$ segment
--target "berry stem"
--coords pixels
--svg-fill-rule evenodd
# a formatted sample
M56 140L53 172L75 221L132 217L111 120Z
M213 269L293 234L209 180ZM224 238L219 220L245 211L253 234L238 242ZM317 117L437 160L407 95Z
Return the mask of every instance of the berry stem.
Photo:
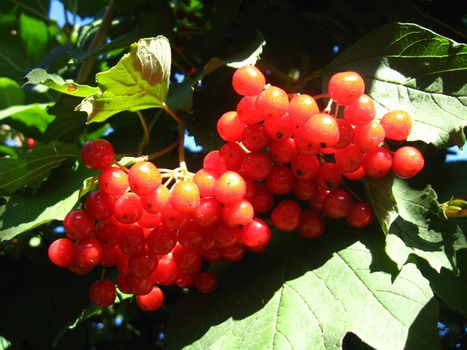
M147 158L148 160L156 158L161 156L169 152L175 148L179 143L179 139L178 138L175 142L168 146L160 150L148 155Z
M178 154L179 164L182 171L183 172L188 172L188 171L185 160L184 151L185 130L185 128L183 128L179 127L178 132L179 130L179 135Z
M345 190L346 191L355 199L360 202L365 202L361 196L360 196L356 193L344 182L342 185L342 186Z
M178 124L184 128L186 128L186 125L174 111L173 111L164 101L161 108L169 114Z
M321 99L330 98L329 94L325 93L321 93L323 94L320 94L312 96L313 99L316 100Z
M129 169L121 164L117 161L113 160L115 161L111 162L122 170L127 173L129 172Z
M136 113L141 123L143 130L144 134L143 145L146 146L149 144L150 140L150 135L149 131L148 126L144 118L144 117L140 111L136 111Z

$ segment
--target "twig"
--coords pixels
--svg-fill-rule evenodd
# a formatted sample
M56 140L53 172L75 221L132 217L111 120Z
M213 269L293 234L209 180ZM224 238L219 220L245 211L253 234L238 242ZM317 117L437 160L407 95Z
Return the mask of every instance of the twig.
M180 125L184 128L188 127L186 125L170 107L164 102L163 101L161 109L162 108L165 111Z

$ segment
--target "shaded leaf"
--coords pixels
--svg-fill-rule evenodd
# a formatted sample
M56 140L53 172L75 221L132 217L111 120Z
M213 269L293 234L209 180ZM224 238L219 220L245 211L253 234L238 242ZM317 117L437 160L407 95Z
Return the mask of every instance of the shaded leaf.
M371 237L369 231L358 233L342 224L333 225L326 236L318 240L305 242L298 237L276 232L276 241L266 252L248 259L223 271L219 290L208 296L194 292L187 296L178 307L167 331L168 349L341 349L342 340L347 332L355 333L366 343L378 349L438 349L439 345L436 334L437 306L428 283L413 264L407 264L393 281L391 274L383 271L391 268L391 263L386 259L379 237ZM355 235L363 235L361 241L355 241Z
M28 81L24 84L39 84L44 85L50 88L59 92L74 96L81 97L86 97L99 91L98 88L86 85L78 84L74 82L69 80L65 81L63 78L56 74L50 74L45 70L41 68L35 68L28 73L25 77Z
M8 78L2 77L0 80L0 109L4 109L16 105L20 105L24 103L24 93L18 83L13 80ZM0 110L0 120L3 113Z
M341 54L324 69L326 78L337 71L354 70L363 76L367 85L367 92L377 103L383 113L389 110L400 109L406 110L413 117L414 125L408 141L420 140L441 147L448 146L452 134L458 134L457 140L464 140L463 129L467 124L467 46L453 41L415 24L393 23L380 28L364 37ZM322 85L327 89L327 78Z
M0 240L6 240L11 239L17 235L32 229L47 222L54 220L62 220L65 216L75 205L79 201L80 188L84 185L87 190L90 182L86 179L95 173L85 167L81 167L75 171L68 169L59 171L53 174L41 188L34 195L30 195L17 192L9 197L0 220Z
M135 111L148 108L164 108L169 86L171 59L170 43L164 36L159 37L142 39L131 45L130 53L124 55L117 65L107 71L96 74L96 78L100 91L93 95L87 97L76 107L76 111L82 111L88 113L88 122L102 122L114 114L124 111Z
M49 31L47 25L43 21L36 18L30 16L24 13L21 13L19 21L19 32L27 55L32 60L36 62L40 60L44 56L47 43L49 39Z
M383 178L367 179L365 181L370 202L386 235L386 252L400 268L406 263L410 255L414 254L427 260L432 267L439 272L442 267L451 270L456 270L456 251L467 248L465 237L459 227L447 220L437 201L437 195L429 184L425 189L419 191L411 188L405 180L389 175Z
M59 142L53 142L46 145L40 145L35 148L23 158L0 158L0 189L6 192L10 193L32 182L41 180L49 174L51 170L57 167L64 161L72 158L76 158L79 154L79 150L76 146Z

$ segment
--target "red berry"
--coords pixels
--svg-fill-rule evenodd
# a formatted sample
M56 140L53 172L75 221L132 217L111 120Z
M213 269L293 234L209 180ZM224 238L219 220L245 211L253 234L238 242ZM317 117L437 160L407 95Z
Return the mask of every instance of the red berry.
M107 220L101 221L96 225L95 236L101 243L103 247L112 247L118 244L119 236L120 238L121 231L124 226L118 222L115 218L112 218Z
M289 138L278 140L272 141L269 145L268 152L273 161L286 164L291 162L295 158L297 151L294 138L290 137Z
M115 153L113 147L109 141L102 139L96 139L96 140L85 143L82 148L81 153L81 157L84 164L88 167L99 170L104 169L108 167L112 164Z
M364 94L357 99L349 105L344 108L344 114L345 120L352 124L357 126L362 125L368 124L375 117L376 113L374 102L369 96Z
M262 124L252 124L247 126L247 127L244 131L242 138L242 143L246 148L252 152L260 151L271 143L271 138L266 130Z
M202 259L200 254L196 249L186 248L179 244L177 244L172 251L172 256L174 261L177 265L183 272L191 273L195 273L201 270L202 264Z
M188 219L190 217L191 213L182 212L174 208L172 204L168 203L161 212L161 218L162 224L172 229L177 229L181 227Z
M90 269L100 264L103 256L103 249L101 243L95 238L91 237L83 240L78 241L75 246L74 263L81 268Z
M282 231L293 231L297 229L299 225L301 216L301 209L299 205L295 201L287 199L277 204L275 208L271 211L271 220L273 225L277 228Z
M316 154L321 152L321 146L318 144L312 141L308 138L308 134L306 129L305 127L301 127L296 130L294 137L295 147L297 152L305 154Z
M112 197L108 194L102 191L95 191L90 193L89 193L86 199L85 203L85 207L88 213L96 220L103 220L107 219L111 217L113 213L114 205Z
M364 125L358 126L354 129L354 143L363 151L368 151L376 148L380 146L384 140L385 136L385 132L383 128L378 120L374 120L369 123Z
M319 187L326 188L331 190L337 188L342 182L342 169L337 165L333 163L322 163L315 178L315 182Z
M74 251L75 247L72 241L66 238L59 238L50 245L48 249L48 256L51 262L60 267L66 267L70 266L73 262L74 258Z
M90 214L85 210L77 209L73 210L66 215L63 222L66 233L69 238L77 240L89 238L93 233L95 228L93 220Z
M210 151L205 157L203 161L203 168L208 171L213 171L219 174L222 174L228 170L224 164L223 163L220 157L219 151Z
M108 167L100 174L98 178L98 182L100 190L114 197L118 197L125 193L129 186L128 179L128 175L122 170L116 167Z
M369 205L361 202L357 202L352 205L349 209L347 213L346 219L349 225L353 227L365 227L369 225L372 221L374 217L373 211Z
M352 200L348 192L339 189L335 189L328 194L325 198L323 202L323 210L326 215L331 218L338 219L345 218L349 209L352 204Z
M365 89L365 85L363 79L357 72L347 71L334 74L331 78L328 84L328 92L332 100L336 102L337 104L345 106L349 105L360 97L363 93Z
M271 231L268 225L262 220L258 218L253 218L249 224L243 227L240 233L240 238L244 245L250 248L255 250L264 248L269 244L271 237Z
M314 178L319 171L320 165L318 158L314 155L305 154L299 153L294 159L291 164L291 168L292 172L296 178L303 180L310 180Z
M316 195L317 191L317 187L315 182L311 180L306 180L296 179L294 185L293 192L299 199L304 200L310 200Z
M325 227L325 223L321 216L315 212L309 210L305 210L302 214L300 223L298 229L299 234L304 238L309 239L313 239L321 236L324 232Z
M208 170L203 168L196 172L193 178L193 182L197 185L201 197L212 197L213 195L214 188L216 181L219 177L219 173L214 170Z
M290 137L295 133L296 127L293 120L287 112L283 114L278 116L272 116L268 118L264 121L264 126L267 132L273 140L278 140L285 139Z
M134 274L139 277L144 278L148 277L154 270L157 266L158 260L157 256L153 253L146 250L142 250L142 251L136 254L130 255L128 262L128 272Z
M198 290L203 293L210 293L214 291L218 288L218 281L216 277L213 273L209 272L202 272L196 276L195 281L195 285Z
M155 191L140 197L142 206L147 212L155 214L156 213L160 213L166 206L170 199L170 192L167 187L162 185L158 187Z
M246 129L246 124L241 121L238 117L237 112L232 111L224 113L218 120L217 125L217 130L219 135L224 141L229 142L233 142L240 141L242 137L245 127Z
M132 191L137 194L141 196L149 194L155 191L161 184L162 179L159 171L154 164L150 162L142 161L143 162L138 162L131 166L129 170L128 177L129 184Z
M138 254L143 250L145 245L145 241L144 232L142 228L136 225L125 225L121 227L121 232L119 237L118 244L120 249L124 254L131 255Z
M177 242L177 236L176 231L164 225L160 225L149 232L151 233L147 234L146 241L148 248L154 253L158 255L164 255L169 253L174 247Z
M107 307L113 304L115 300L116 296L116 290L115 286L113 282L108 280L101 280L94 282L91 286L89 290L89 297L92 302L103 308Z
M256 67L251 65L247 65L239 68L234 72L232 79L232 84L233 88L239 95L246 96L251 96L258 95L263 89L266 83L264 75Z
M293 97L290 101L289 105L288 112L296 127L303 127L306 123L310 117L317 113L319 113L319 109L317 105L315 100L310 96L305 94L301 95L300 94Z
M383 147L379 147L365 153L363 156L362 163L365 174L371 177L382 177L386 175L390 172L393 162L392 157L390 151Z
M261 122L263 118L257 114L255 105L256 103L256 96L245 96L238 102L236 111L239 119L246 124L253 124Z
M396 150L393 157L392 168L395 174L399 177L406 179L412 178L422 170L424 166L424 158L420 151L413 147L409 146L405 146Z
M287 93L283 90L279 88L274 86L270 86L261 92L258 96L255 104L256 110L258 114L262 119L266 120L272 117L280 117L287 112L289 103L288 97Z
M313 143L322 147L332 147L338 143L339 139L339 127L336 119L329 115L325 113L319 113L314 115L309 119L305 125L305 127L308 139L311 143Z
M127 192L117 199L114 204L114 213L115 217L120 223L127 224L135 223L141 216L143 212L143 207L140 198L137 194L131 192Z
M197 186L194 182L190 181L182 181L176 183L172 189L172 193L170 198L170 202L173 207L177 210L184 213L193 213L198 208L200 201L200 194L199 190Z
M352 172L343 172L343 176L348 179L350 180L357 181L363 178L366 174L364 169L361 165L358 169Z
M272 193L268 190L264 184L258 184L254 195L250 200L256 213L265 213L272 209L274 202L274 197Z
M362 164L362 155L360 150L357 146L353 144L349 144L347 147L336 150L334 156L336 164L345 172L352 172L358 169Z
M242 162L241 169L242 174L248 176L250 179L258 181L264 180L270 172L272 168L272 163L270 157L266 154L257 152L253 152L245 155Z
M290 170L287 166L282 166L278 165L274 166L266 179L266 186L269 191L274 194L279 195L285 194L289 193L292 189L294 184L294 179L292 174Z
M337 120L339 131L339 139L337 143L333 147L337 149L344 148L346 147L353 142L354 134L353 128L351 124L345 120L341 119Z
M221 213L221 206L218 200L214 198L201 198L199 207L197 209L194 215L195 220L203 227L209 226L214 224L220 219Z
M177 233L177 240L183 247L188 248L198 249L201 245L201 244L204 239L204 230L198 222L192 219L185 223L182 227L180 227Z
M233 227L237 227L245 225L250 222L254 215L254 210L252 205L246 198L241 200L224 206L221 211L222 218L225 223L229 226Z
M386 138L391 140L402 141L406 140L410 133L412 128L412 119L410 115L406 112L402 110L395 110L389 112L384 115L381 121L381 124L385 131Z
M242 177L238 174L234 172L228 171L221 175L221 176L216 182L214 189L214 197L220 202L227 205L233 203L237 202L244 198L246 191L246 184Z
M230 142L225 144L219 149L219 153L221 160L226 167L230 170L237 171L240 167L243 158L246 153L244 149L237 143Z
M149 312L159 310L162 305L164 301L164 295L162 291L159 287L155 286L151 290L148 294L142 295L137 295L136 298L137 305L143 310Z
M159 263L154 271L151 275L150 279L156 283L160 285L167 286L174 285L179 277L181 273L180 269L175 263L170 255L164 255L159 258Z

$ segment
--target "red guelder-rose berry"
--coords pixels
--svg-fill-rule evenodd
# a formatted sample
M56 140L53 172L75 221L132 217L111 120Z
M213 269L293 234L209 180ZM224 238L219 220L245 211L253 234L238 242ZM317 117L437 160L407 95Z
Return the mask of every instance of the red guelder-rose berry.
M366 203L358 202L353 204L349 209L346 217L347 223L353 227L359 228L368 226L372 221L374 217L373 211L371 207Z
M406 112L402 110L395 110L389 112L384 115L381 121L381 124L385 131L386 138L391 140L402 141L406 140L410 133L412 128L412 119L410 115Z
M137 295L136 298L137 305L143 310L149 312L159 310L162 305L164 301L164 295L162 291L159 287L155 286L151 290L148 294L142 295Z
M364 125L358 126L354 129L354 143L363 151L368 151L376 148L380 146L384 140L385 136L385 132L383 128L378 120L374 120L369 123Z
M128 175L124 171L119 168L115 167L108 167L100 174L98 178L98 182L100 190L114 197L118 197L125 193L129 186L128 179Z
M338 143L339 139L339 127L336 119L328 114L324 113L319 113L314 115L306 122L305 127L308 139L312 143L313 143L322 147L332 147Z
M198 187L201 197L212 197L213 195L214 188L216 181L219 177L219 173L214 170L201 168L198 172L196 172L193 178L193 181Z
M234 72L232 79L232 84L233 88L239 95L246 96L251 96L258 95L263 89L266 83L265 78L261 71L256 67L251 65L247 65L239 68Z
M369 96L364 94L357 99L352 103L344 108L344 119L355 126L368 124L375 117L376 113L374 102Z
M349 105L357 99L362 95L365 89L365 85L363 79L357 72L347 71L334 74L331 78L328 84L328 92L332 100L336 102L337 104L345 106Z
M316 155L305 154L299 153L293 160L291 164L291 168L292 172L296 178L303 180L310 180L314 178L319 171L320 165L318 159Z
M85 203L85 207L88 213L96 220L103 220L107 219L111 217L113 213L114 205L112 197L108 194L102 191L95 191L90 193L89 193L86 199Z
M120 249L124 254L131 255L140 253L144 249L145 241L144 232L142 228L134 224L130 225L125 225L121 228L121 232L119 237L118 244Z
M212 225L216 223L220 219L221 213L221 206L218 200L214 198L201 198L199 206L194 214L194 218L200 225L204 227Z
M160 225L152 230L146 237L146 242L149 249L153 252L158 255L164 255L169 253L173 249L177 242L177 235L175 230L165 226L166 225Z
M228 170L224 164L223 163L220 157L219 151L215 150L217 151L212 151L208 153L205 157L203 161L203 168L208 171L214 171L219 174L222 174Z
M324 232L325 227L325 223L321 216L315 212L309 210L305 210L302 214L300 223L298 229L299 234L304 238L309 239L313 239L321 236Z
M221 211L222 218L225 223L229 226L234 227L242 226L248 224L254 216L254 210L252 205L246 198L241 200L224 206Z
M148 277L154 270L157 266L158 260L157 256L153 253L143 249L140 253L134 254L129 257L128 264L128 269L129 273L135 274L137 276L143 278Z
M343 190L339 189L335 189L328 194L325 198L323 202L323 210L325 214L329 217L334 219L338 219L345 218L349 209L352 204L352 200L349 193Z
M272 117L280 117L287 112L289 103L288 97L287 93L283 90L277 87L273 86L269 86L258 95L255 105L258 115L265 120Z
M268 152L273 161L286 164L291 162L295 158L297 151L294 138L290 137L289 138L278 140L272 141L269 145Z
M254 196L250 200L256 213L265 213L272 209L274 202L274 196L267 188L264 184L257 184L256 189Z
M177 244L172 251L172 256L174 261L177 265L183 272L192 273L196 273L201 269L202 265L202 259L200 253L196 249L186 248L179 244Z
M282 231L293 231L297 229L299 225L301 216L301 208L296 202L292 200L286 199L277 204L275 208L271 211L271 221L273 225L277 228Z
M65 217L63 222L66 233L69 238L77 240L89 238L93 233L95 228L93 220L90 214L86 210L76 209L68 213Z
M278 165L274 166L266 179L266 186L269 191L274 194L280 195L289 193L292 189L294 184L294 179L289 167L285 166Z
M246 152L238 143L229 142L220 147L219 152L220 157L225 166L230 170L237 171L240 167L243 158Z
M78 241L75 246L74 263L75 264L80 267L83 268L91 269L96 266L101 262L103 254L103 249L101 244L98 240L93 237Z
M177 210L184 213L191 213L195 212L199 205L200 201L200 194L199 190L197 186L194 182L190 181L182 181L176 183L172 190L170 201L171 205Z
M260 181L265 179L269 174L272 168L272 162L270 158L267 154L258 152L253 152L245 155L242 161L241 168L242 175L246 175L248 177L253 180Z
M224 141L229 142L233 142L240 141L242 137L245 127L246 129L246 124L241 121L238 117L237 112L233 111L225 112L218 120L217 125L217 130L219 135Z
M150 193L140 197L141 203L143 207L147 212L155 214L156 213L160 213L166 206L170 199L170 192L166 186L161 185L154 191Z
M265 247L269 244L271 237L271 231L268 225L262 220L258 218L253 218L250 223L242 228L240 232L240 238L244 245L249 248L256 250L261 249Z
M319 109L315 100L311 96L304 94L300 95L300 94L293 97L290 101L289 105L288 112L296 127L303 127L311 116L317 113L319 113Z
M248 125L258 123L264 120L263 118L257 114L255 105L256 103L256 96L245 96L238 102L236 110L238 117L241 121Z
M315 182L319 187L326 188L331 190L337 188L342 182L342 170L337 164L331 163L322 163L315 178Z
M149 278L159 285L167 286L174 285L181 273L181 271L175 263L170 255L164 255L159 258L159 262L156 268L153 272Z
M161 218L162 224L172 229L177 229L181 227L188 219L192 213L182 212L173 207L174 206L169 202L161 212Z
M278 140L285 139L290 137L295 133L296 127L293 121L288 113L285 113L279 116L272 116L268 118L264 121L264 126L267 132L273 140Z
M245 196L246 192L246 184L242 177L238 174L234 172L228 171L221 175L219 179L216 182L214 189L214 197L220 202L226 205L237 202Z
M362 163L365 174L371 177L382 177L386 175L390 172L393 161L390 151L383 147L379 147L365 153L363 156Z
M247 126L247 127L244 131L242 138L242 144L249 150L253 152L260 151L271 143L271 138L266 130L262 124L252 124Z
M198 290L203 293L210 293L214 291L218 288L218 281L216 277L213 273L205 271L206 272L202 272L196 276L195 281L195 285Z
M140 198L137 194L131 192L127 192L117 199L114 204L114 216L120 223L127 224L135 223L141 216L143 212L143 207Z
M72 241L66 238L59 238L50 245L48 249L48 256L51 262L60 267L66 267L70 266L73 262L74 256L74 245Z
M100 170L104 169L108 167L112 164L115 153L113 147L109 141L102 139L96 139L96 140L85 143L82 148L81 153L81 157L84 164L88 167L95 169Z
M141 196L146 195L155 191L161 184L162 179L159 171L154 164L150 162L143 161L133 164L129 170L128 177L129 185L132 191L137 194Z
M334 156L336 164L345 172L352 172L358 169L362 164L362 155L360 150L357 146L353 144L349 144L346 148L336 149Z
M424 166L424 158L419 150L411 146L405 146L396 150L393 156L392 168L395 174L399 177L406 179L412 178L421 171Z
M108 280L101 280L94 282L91 286L89 290L89 297L92 302L103 308L107 307L113 304L115 300L116 294L116 290L115 285L112 281Z

